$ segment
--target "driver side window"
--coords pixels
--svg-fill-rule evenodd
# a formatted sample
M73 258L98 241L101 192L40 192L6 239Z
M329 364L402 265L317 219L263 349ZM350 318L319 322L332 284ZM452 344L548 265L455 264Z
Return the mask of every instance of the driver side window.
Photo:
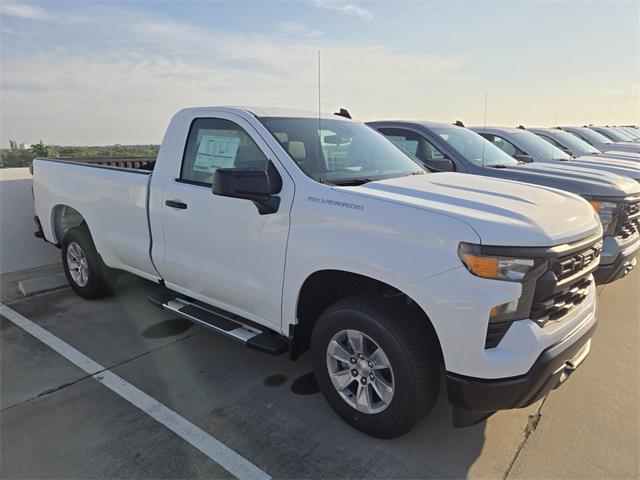
M188 136L181 171L180 180L188 182L210 186L217 168L242 168L263 170L267 167L268 159L245 130L237 124L229 120L213 118L201 118L193 121Z
M497 135L486 134L485 137L496 146L509 155L513 157L516 155L521 155L525 153L523 152L510 142L503 138Z
M402 150L416 157L427 166L435 170L450 170L451 167L443 169L446 155L429 141L422 136L414 132L402 129L380 129L380 132ZM446 163L450 162L447 159Z
M536 134L542 138L546 141L550 143L555 147L562 150L565 150L565 148L554 139L546 135L540 134Z

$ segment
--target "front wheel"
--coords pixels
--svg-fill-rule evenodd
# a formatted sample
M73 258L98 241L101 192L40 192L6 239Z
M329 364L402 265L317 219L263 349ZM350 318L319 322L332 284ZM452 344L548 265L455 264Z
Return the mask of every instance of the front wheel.
M63 238L61 251L62 255L62 261L66 278L73 290L80 296L87 299L96 299L110 293L114 279L112 274L106 265L104 265L97 252L88 229L84 224L70 229Z
M332 408L346 421L356 428L376 437L391 438L399 436L409 431L428 413L437 399L440 381L440 370L437 360L435 343L426 325L407 308L395 301L371 295L360 295L341 300L328 308L318 320L313 330L311 348L314 369L321 391Z

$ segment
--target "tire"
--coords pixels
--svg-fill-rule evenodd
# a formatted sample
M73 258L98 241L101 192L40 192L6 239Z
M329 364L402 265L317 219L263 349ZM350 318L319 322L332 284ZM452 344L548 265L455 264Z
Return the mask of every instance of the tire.
M113 273L102 261L98 254L86 224L83 224L68 230L63 238L61 252L65 276L72 289L80 296L86 299L96 299L111 293L115 279ZM85 275L79 276L78 264L82 265L81 269Z
M358 295L341 300L327 308L317 321L312 334L311 351L313 366L318 384L327 401L337 414L354 427L370 435L381 438L393 438L405 434L421 421L432 408L438 396L440 384L440 367L438 359L436 339L426 324L408 308L397 301L373 295ZM363 333L362 352L354 351L352 339L357 343L357 335L352 332ZM350 379L344 371L347 365L349 374L353 377L347 388L339 391ZM355 356L345 359L349 364L336 359L344 357L345 352ZM385 356L372 354L375 348L381 348ZM382 368L385 363L389 363L390 369ZM357 358L357 353L362 353L364 359ZM392 387L392 393L386 388L385 384ZM367 385L362 385L363 379L368 380ZM343 347L342 351L336 344Z

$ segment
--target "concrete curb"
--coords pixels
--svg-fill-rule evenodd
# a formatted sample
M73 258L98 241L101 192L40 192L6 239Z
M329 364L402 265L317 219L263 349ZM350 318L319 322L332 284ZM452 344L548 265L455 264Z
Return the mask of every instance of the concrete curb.
M58 274L25 280L19 282L18 287L19 292L25 297L69 286L64 274L60 273Z

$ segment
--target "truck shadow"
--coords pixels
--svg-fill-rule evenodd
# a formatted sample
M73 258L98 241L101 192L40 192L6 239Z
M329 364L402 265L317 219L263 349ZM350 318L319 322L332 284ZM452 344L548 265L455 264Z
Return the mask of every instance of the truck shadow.
M473 467L473 476L501 476L517 444L501 455L499 465L483 466L494 461L493 455L482 461L482 469L476 465L485 448L485 422L461 430L451 427L451 410L443 390L435 407L425 420L412 431L397 439L381 440L363 434L342 421L331 409L314 385L308 353L292 363L286 354L275 357L262 354L198 326L183 322L152 305L145 299L155 288L153 284L129 275L122 275L113 296L92 302L81 299L69 290L19 303L19 311L23 314L185 418L276 478L465 478ZM181 477L196 477L206 475L208 458L184 452L179 468ZM71 444L58 447L89 458L97 453L86 447L92 441L81 434ZM125 472L140 460L114 451ZM142 444L139 450L163 456L162 445ZM153 477L163 477L161 465L148 473ZM76 476L85 477L92 473L91 469L77 472ZM119 439L109 438L110 445L118 445Z
M426 419L412 431L398 439L382 440L365 435L343 422L326 403L315 382L308 353L292 363L286 354L276 357L261 354L196 325L183 331L187 325L172 319L161 321L159 315L154 325L139 332L138 339L149 340L149 332L175 330L175 342L140 360L124 366L119 374L234 449L274 477L299 478L464 478L481 455L485 444L486 420L472 427L454 429L443 383L438 401ZM147 283L126 275L114 298L120 305L140 302L140 297L132 295L133 283ZM496 470L491 472L494 476L501 474Z

